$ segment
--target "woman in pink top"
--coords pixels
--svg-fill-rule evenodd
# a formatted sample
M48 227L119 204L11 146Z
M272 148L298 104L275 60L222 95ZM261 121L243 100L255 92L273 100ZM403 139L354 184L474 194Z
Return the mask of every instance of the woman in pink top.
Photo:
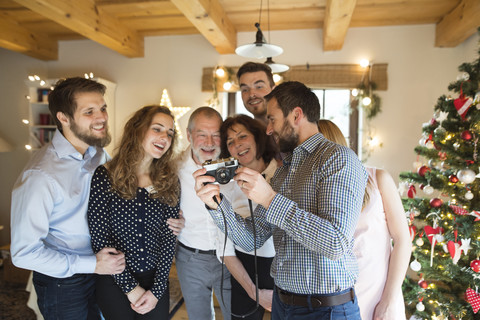
M360 272L355 287L361 314L363 320L387 320L406 319L404 303L401 287L410 260L411 244L408 227L402 203L395 184L389 173L385 170L367 167L367 171L369 175L363 207L355 233L354 251L356 255ZM348 147L345 139L339 128L332 122L328 120L320 120L318 124L320 132L329 140ZM394 244L392 248L392 239Z

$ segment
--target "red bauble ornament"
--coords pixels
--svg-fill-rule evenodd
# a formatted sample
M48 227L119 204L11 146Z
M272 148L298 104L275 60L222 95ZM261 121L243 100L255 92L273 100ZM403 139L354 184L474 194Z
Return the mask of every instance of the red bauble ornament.
M457 176L455 175L450 175L449 177L449 181L452 183L457 183L459 180Z
M470 265L471 269L475 272L480 272L480 260L473 260Z
M419 185L420 190L423 190L425 186L423 183Z
M472 139L472 133L470 131L466 130L464 131L463 131L461 135L462 139L467 140L467 141Z
M413 199L414 198L416 194L416 190L414 185L412 185L414 184L410 185L408 191L407 190L407 195L408 197Z
M421 166L418 170L418 174L423 177L424 177L426 172L428 171L432 171L431 170L428 166L425 165Z
M428 283L424 280L423 279L419 280L418 284L421 288L426 289L428 287Z
M431 207L436 208L437 208L443 205L443 200L438 198L434 198L430 200L430 203Z

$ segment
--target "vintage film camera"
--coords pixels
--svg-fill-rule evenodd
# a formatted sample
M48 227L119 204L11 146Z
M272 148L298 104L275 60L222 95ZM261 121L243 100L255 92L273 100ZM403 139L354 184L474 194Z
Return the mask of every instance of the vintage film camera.
M227 158L215 160L207 160L202 164L203 168L207 169L206 175L215 177L215 182L222 184L226 184L234 177L235 171L238 167L238 160L233 157L229 157L231 158Z

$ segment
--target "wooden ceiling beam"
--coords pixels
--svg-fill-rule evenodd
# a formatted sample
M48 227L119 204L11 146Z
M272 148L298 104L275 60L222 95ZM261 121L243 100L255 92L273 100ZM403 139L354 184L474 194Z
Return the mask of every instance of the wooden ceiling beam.
M236 29L226 14L223 8L218 0L170 0L214 47L219 54L231 54L235 52L237 42L236 37Z
M21 53L45 61L58 59L58 45L57 41L48 38L38 33L32 32L21 26L12 18L4 14L0 14L0 46L6 49Z
M97 7L94 0L78 0L74 1L54 0L13 0L23 6L56 22L61 25L109 48L127 57L144 57L144 40L134 31L127 28L116 19L104 13L102 9Z
M353 13L356 4L356 0L327 0L323 30L323 50L326 51L340 50L343 46Z
M476 30L480 25L480 0L462 0L458 6L451 12L445 16L436 26L435 43L435 47L455 47L464 41L476 32Z

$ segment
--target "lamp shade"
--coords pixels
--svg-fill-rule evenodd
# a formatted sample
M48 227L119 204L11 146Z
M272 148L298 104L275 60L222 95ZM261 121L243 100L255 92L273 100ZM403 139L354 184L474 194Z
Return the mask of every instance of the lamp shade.
M273 73L281 73L286 71L289 70L289 66L287 65L275 63L272 59L272 57L268 57L264 64L267 64L271 69Z
M248 44L240 46L235 50L236 54L244 57L261 59L264 58L277 56L284 52L281 47L271 44L266 43L262 32L260 28L260 24L256 22L255 26L257 27L256 40L253 44Z

